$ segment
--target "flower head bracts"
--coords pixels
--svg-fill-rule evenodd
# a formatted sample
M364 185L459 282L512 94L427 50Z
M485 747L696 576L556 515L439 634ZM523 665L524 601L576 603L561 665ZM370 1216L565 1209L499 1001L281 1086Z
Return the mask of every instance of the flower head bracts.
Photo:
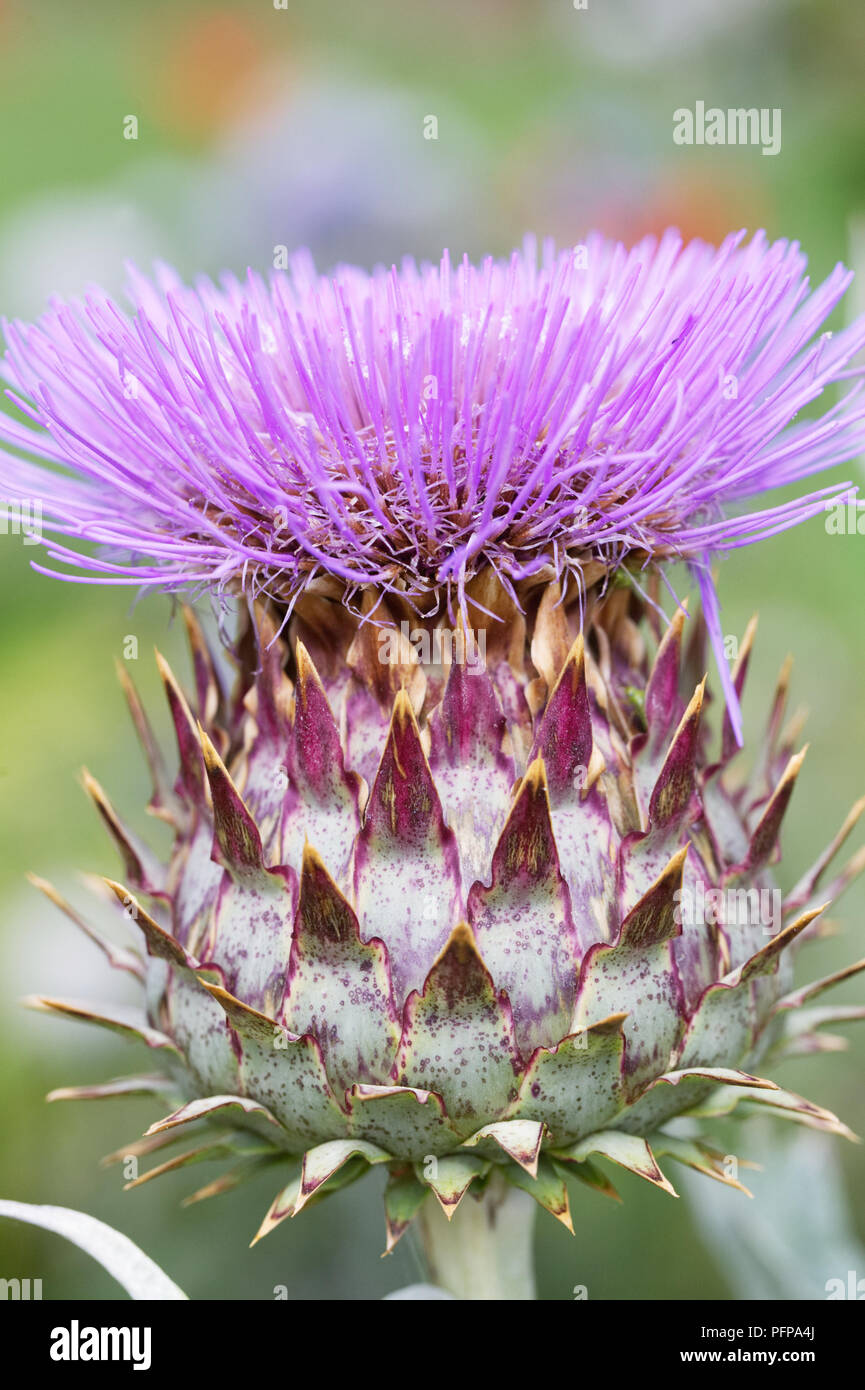
M428 1198L451 1216L469 1189L478 1196L493 1175L521 1188L569 1227L566 1175L614 1197L615 1189L593 1160L610 1160L672 1193L656 1159L665 1154L734 1187L742 1184L704 1139L667 1133L668 1122L686 1112L692 1122L754 1105L826 1132L850 1135L836 1116L765 1078L772 1060L844 1046L821 1029L865 1017L862 1005L804 1007L828 988L864 970L864 962L794 991L792 947L816 932L824 905L865 867L861 849L822 892L820 880L865 810L857 801L830 845L785 900L770 872L802 758L781 726L788 674L776 694L762 766L742 785L728 786L727 766L737 749L722 736L719 763L703 723L703 681L686 703L691 676L678 618L650 664L645 653L630 675L650 691L642 706L618 709L596 658L603 616L611 645L625 649L617 591L585 623L586 633L553 659L550 636L530 644L554 680L538 710L526 764L494 684L499 668L464 680L454 663L444 692L428 685L419 712L400 688L389 716L373 699L367 716L381 725L379 770L362 784L339 732L352 699L339 670L318 672L298 640L290 677L269 667L241 666L233 700L219 702L202 679L200 738L207 788L186 772L161 804L177 838L168 871L149 866L93 778L86 785L120 851L135 891L108 879L142 954L117 948L42 880L36 882L117 967L142 979L148 1011L40 997L35 1007L136 1037L152 1050L149 1073L53 1092L54 1100L154 1094L166 1116L115 1156L154 1157L132 1187L188 1164L230 1158L233 1165L186 1200L199 1202L269 1168L276 1194L257 1237L375 1166L385 1165L389 1250ZM467 835L443 746L457 758L480 726L470 777L493 832L484 842ZM189 705L164 667L181 764L191 765ZM291 823L287 836L258 830L261 787L280 787L282 818L266 803L268 826ZM256 715L281 707L285 737L256 737ZM508 743L511 775L483 780L483 763L500 767ZM133 713L150 760L152 740L130 686ZM165 1159L161 1148L184 1138L193 1144ZM625 721L622 740L612 738L607 715ZM302 621L296 612L286 630L289 645ZM310 776L329 760L331 780Z

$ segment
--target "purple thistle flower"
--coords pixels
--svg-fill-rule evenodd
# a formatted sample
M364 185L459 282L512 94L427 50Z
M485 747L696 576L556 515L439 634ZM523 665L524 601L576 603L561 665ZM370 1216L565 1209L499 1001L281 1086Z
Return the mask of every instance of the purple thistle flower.
M528 242L506 262L424 265L365 273L349 266L320 278L306 252L295 256L288 272L183 286L172 271L159 266L154 282L130 270L131 316L96 289L80 303L55 303L36 325L6 324L8 393L36 428L1 417L0 436L25 456L0 453L0 485L9 499L40 498L51 560L75 567L84 582L269 591L291 602L315 578L327 573L343 582L347 602L361 585L398 590L426 614L456 597L464 607L466 582L490 565L508 588L543 569L582 582L583 573L686 559L697 573L717 651L723 645L709 566L712 557L799 523L851 488L847 483L749 511L746 501L846 460L865 448L865 405L858 380L821 418L791 423L831 382L860 376L849 362L865 343L865 322L814 337L852 279L841 265L812 292L798 244L736 233L718 249L668 233L627 250L598 236L566 252ZM719 665L738 733L738 709L722 653ZM57 537L96 544L97 554L81 553Z
M41 879L43 891L144 986L144 1010L35 995L37 1010L99 1024L143 1041L162 1071L53 1092L54 1100L153 1093L168 1109L136 1150L158 1159L128 1187L230 1149L235 1165L186 1199L199 1202L279 1164L279 1185L255 1240L373 1166L383 1166L388 1251L416 1220L438 1281L461 1298L531 1297L529 1226L519 1201L532 1198L572 1231L566 1173L614 1197L597 1155L674 1194L656 1156L667 1156L740 1188L696 1126L685 1141L664 1127L676 1117L762 1104L826 1132L850 1134L836 1116L754 1072L764 1061L822 1048L818 1027L861 1017L861 1008L801 1008L865 961L793 991L792 946L865 866L861 849L824 889L822 878L865 808L857 801L829 846L784 897L773 874L787 808L804 758L783 718L788 674L783 671L751 776L727 780L755 624L748 625L730 681L710 564L716 555L811 516L850 485L775 504L746 500L834 464L865 447L855 354L865 343L865 323L813 339L850 279L841 267L811 295L797 246L732 237L718 250L668 234L628 252L599 238L561 255L529 245L509 261L318 276L304 255L286 276L185 288L163 269L154 284L133 272L131 320L100 292L8 331L7 377L26 423L5 419L7 491L54 527L48 555L89 582L201 587L239 600L236 680L229 694L194 613L186 612L195 679L190 700L160 657L180 765L172 779L131 680L122 680L153 779L150 809L174 831L168 855L150 853L88 773L84 785L122 854L124 882L106 881L129 917L141 954L119 950ZM670 560L688 563L701 586L705 624L683 645L684 606L666 627L642 620ZM729 699L718 745L704 725L704 630L712 636ZM793 421L829 382L850 378L845 398L814 421ZM194 1147L162 1163L161 1146L189 1124Z

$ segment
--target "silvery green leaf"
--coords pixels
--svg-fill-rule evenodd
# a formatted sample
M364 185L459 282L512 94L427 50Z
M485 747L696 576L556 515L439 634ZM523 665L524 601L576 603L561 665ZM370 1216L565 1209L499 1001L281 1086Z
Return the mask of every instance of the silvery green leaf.
M187 1296L143 1251L124 1235L106 1224L84 1213L64 1207L23 1203L10 1200L0 1200L0 1215L41 1227L66 1238L97 1260L127 1292L133 1300L153 1301L186 1300Z
M444 1300L453 1300L453 1295L434 1285L420 1283L408 1286L404 1288L385 1295L383 1301L396 1300L423 1300L427 1301Z
M828 1280L839 1279L846 1283L849 1270L865 1272L865 1250L853 1233L854 1227L831 1137L805 1129L783 1145L774 1130L753 1125L748 1128L747 1157L764 1163L764 1171L748 1173L748 1182L757 1200L743 1203L738 1193L706 1182L686 1169L679 1175L680 1189L688 1199L703 1240L724 1274L734 1297L741 1299L826 1299Z

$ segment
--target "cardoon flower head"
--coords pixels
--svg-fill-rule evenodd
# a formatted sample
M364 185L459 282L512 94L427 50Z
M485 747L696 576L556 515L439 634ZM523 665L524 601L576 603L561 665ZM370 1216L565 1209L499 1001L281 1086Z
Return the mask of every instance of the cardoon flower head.
M52 559L75 567L89 581L263 591L291 600L322 574L341 580L348 599L365 585L399 593L419 614L435 614L455 589L464 608L468 582L489 566L508 590L541 573L585 583L618 568L681 559L696 567L709 616L716 612L708 567L712 557L795 524L820 510L836 487L766 507L760 495L850 458L865 442L865 412L858 383L818 420L792 422L831 382L848 378L850 360L865 343L865 324L815 337L852 277L840 266L812 293L798 244L732 234L718 250L670 232L626 250L597 236L566 252L528 244L508 261L415 266L370 274L346 266L320 278L306 253L294 257L290 272L186 287L164 266L152 281L130 272L131 315L96 290L78 304L57 304L35 325L7 325L10 394L38 429L4 420L0 432L13 445L72 474L5 459L6 490L42 499ZM93 541L100 552L81 555L56 537Z
M862 1009L802 1006L865 963L795 992L788 947L820 918L820 881L865 806L858 802L827 851L784 898L774 877L782 822L804 757L783 722L784 674L748 781L729 783L754 626L730 675L721 657L728 709L715 747L704 722L706 632L722 641L709 567L713 557L810 517L849 484L770 505L753 500L862 451L865 421L858 383L817 420L796 418L831 382L852 379L865 324L815 337L850 280L841 267L811 293L797 245L731 236L719 250L669 234L627 252L596 237L568 253L528 246L508 261L316 276L305 255L271 278L184 287L167 271L132 278L133 317L99 294L7 331L12 397L33 423L4 420L6 493L43 499L51 559L91 582L199 588L249 597L249 620L236 645L237 689L229 696L195 618L188 614L195 680L190 699L161 663L178 746L179 776L169 777L134 689L124 682L155 784L151 809L174 827L175 851L164 865L136 840L92 777L86 786L122 854L124 881L109 884L133 922L142 958L104 948L147 985L141 1014L43 997L38 1007L133 1034L152 1048L160 1073L56 1093L89 1097L152 1091L169 1111L129 1153L156 1154L187 1131L195 1142L137 1179L231 1151L236 1164L192 1196L214 1196L266 1164L284 1173L259 1235L374 1166L385 1165L388 1249L419 1215L435 1272L458 1287L439 1208L483 1246L497 1222L470 1229L468 1189L494 1214L509 1190L527 1193L568 1225L568 1177L615 1196L596 1159L611 1159L670 1192L660 1154L739 1186L715 1149L668 1126L682 1112L697 1120L760 1104L818 1129L846 1133L836 1117L758 1074L775 1058L821 1047L820 1026L862 1016ZM704 608L686 645L682 606L664 631L656 599L666 563L681 560L698 573ZM825 890L830 899L864 866L860 852Z

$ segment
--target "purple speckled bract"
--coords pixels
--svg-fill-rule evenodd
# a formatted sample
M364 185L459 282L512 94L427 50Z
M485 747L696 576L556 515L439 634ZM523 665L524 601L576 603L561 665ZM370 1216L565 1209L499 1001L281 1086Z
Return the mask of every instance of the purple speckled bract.
M9 499L41 499L50 557L89 582L268 590L291 599L323 572L355 586L397 589L426 613L456 592L465 609L465 585L487 565L510 585L545 568L579 577L590 558L612 569L626 560L686 559L696 568L717 653L722 636L707 565L712 556L799 523L850 487L843 485L765 507L740 504L852 457L865 448L865 414L858 382L819 419L791 422L830 383L857 375L848 365L865 342L865 319L834 335L815 336L852 278L841 265L812 292L797 243L733 234L717 249L670 232L627 249L597 235L565 252L529 241L507 261L429 265L317 275L307 252L295 255L289 271L185 287L170 269L158 266L153 281L130 269L131 315L95 288L81 302L55 303L36 325L6 324L9 393L36 427L2 418L0 436L39 463L0 454L0 485ZM739 734L737 704L723 660L720 669ZM63 537L94 543L96 554L69 548Z

